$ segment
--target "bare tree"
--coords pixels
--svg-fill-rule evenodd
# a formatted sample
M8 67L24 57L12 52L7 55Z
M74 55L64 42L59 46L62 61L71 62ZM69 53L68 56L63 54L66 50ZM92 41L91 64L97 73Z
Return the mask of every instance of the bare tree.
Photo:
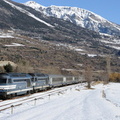
M0 66L0 73L4 73L5 71L6 70L2 67L4 66Z
M87 83L87 88L90 89L91 87L92 78L93 74L92 76L93 71L92 73L92 67L90 65L86 64L85 66L85 70L84 74L85 76L85 80L86 80L88 84Z
M25 73L34 72L33 66L32 68L29 62L30 61L20 61L17 65L16 70L15 68L15 72L21 72Z

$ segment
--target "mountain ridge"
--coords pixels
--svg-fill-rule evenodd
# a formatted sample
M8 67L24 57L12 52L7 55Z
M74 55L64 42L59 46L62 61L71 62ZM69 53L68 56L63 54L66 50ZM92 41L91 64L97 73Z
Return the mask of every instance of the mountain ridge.
M86 28L97 32L106 33L112 35L119 35L120 33L120 26L116 24L111 22L104 18L99 15L96 14L92 12L81 8L65 6L56 6L54 5L46 7L39 4L33 1L29 1L25 3L25 5L31 7L36 10L43 13L45 15L54 17L69 21L75 24L84 28Z
M49 40L64 41L64 40L72 42L73 41L75 42L76 40L85 39L93 39L92 35L93 37L97 36L100 37L100 35L99 34L85 29L81 27L79 27L69 22L59 19L52 17L48 17L39 12L35 10L30 7L25 6L25 5L8 0L1 0L0 3L2 9L0 9L1 15L0 20L1 24L0 25L2 29L4 25L5 28L13 29L18 31L22 30L23 31L27 31L23 33L26 34L28 31L31 34L27 33L31 36L37 34L36 37L40 36L42 38L46 40L49 39ZM40 21L40 20L44 21L44 23ZM62 37L57 37L57 36L61 36ZM75 37L76 35L76 39ZM49 24L46 24L47 23Z

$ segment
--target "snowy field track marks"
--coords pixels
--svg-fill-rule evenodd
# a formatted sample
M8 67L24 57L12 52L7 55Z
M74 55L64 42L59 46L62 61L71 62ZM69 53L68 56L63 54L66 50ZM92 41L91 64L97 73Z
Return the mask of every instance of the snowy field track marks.
M81 120L117 120L116 116L120 116L120 109L115 106L108 101L105 100L107 99L102 98L101 90L97 89L95 90L93 90L89 92L87 96L83 96L85 97L84 101L82 105L82 109L81 109L80 113L82 117Z
M118 89L118 87L120 87L117 83L113 83L111 84L110 84L104 88L105 98L106 100L113 104L117 107L120 107L120 93ZM111 85L112 86L110 90L109 85ZM117 95L117 100L116 98Z

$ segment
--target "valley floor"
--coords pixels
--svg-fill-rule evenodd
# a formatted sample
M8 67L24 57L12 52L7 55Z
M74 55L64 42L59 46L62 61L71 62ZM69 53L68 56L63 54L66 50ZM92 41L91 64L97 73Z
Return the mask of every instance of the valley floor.
M106 85L99 84L91 87L94 88L89 90L81 86L81 85L76 88L73 87L70 91L70 89L59 95L55 95L48 99L48 98L43 99L38 101L37 102L35 106L34 105L33 103L26 105L16 108L15 109L13 114L10 113L10 111L5 111L0 113L0 120L120 120L120 96L119 92L120 88L120 84L118 83L111 83L107 85Z

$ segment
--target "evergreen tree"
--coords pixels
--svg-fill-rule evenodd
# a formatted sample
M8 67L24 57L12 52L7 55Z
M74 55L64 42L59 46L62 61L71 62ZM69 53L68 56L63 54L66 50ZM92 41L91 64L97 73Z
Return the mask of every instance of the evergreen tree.
M5 71L9 73L9 72L13 72L13 68L11 64L9 62L8 64L4 66Z

